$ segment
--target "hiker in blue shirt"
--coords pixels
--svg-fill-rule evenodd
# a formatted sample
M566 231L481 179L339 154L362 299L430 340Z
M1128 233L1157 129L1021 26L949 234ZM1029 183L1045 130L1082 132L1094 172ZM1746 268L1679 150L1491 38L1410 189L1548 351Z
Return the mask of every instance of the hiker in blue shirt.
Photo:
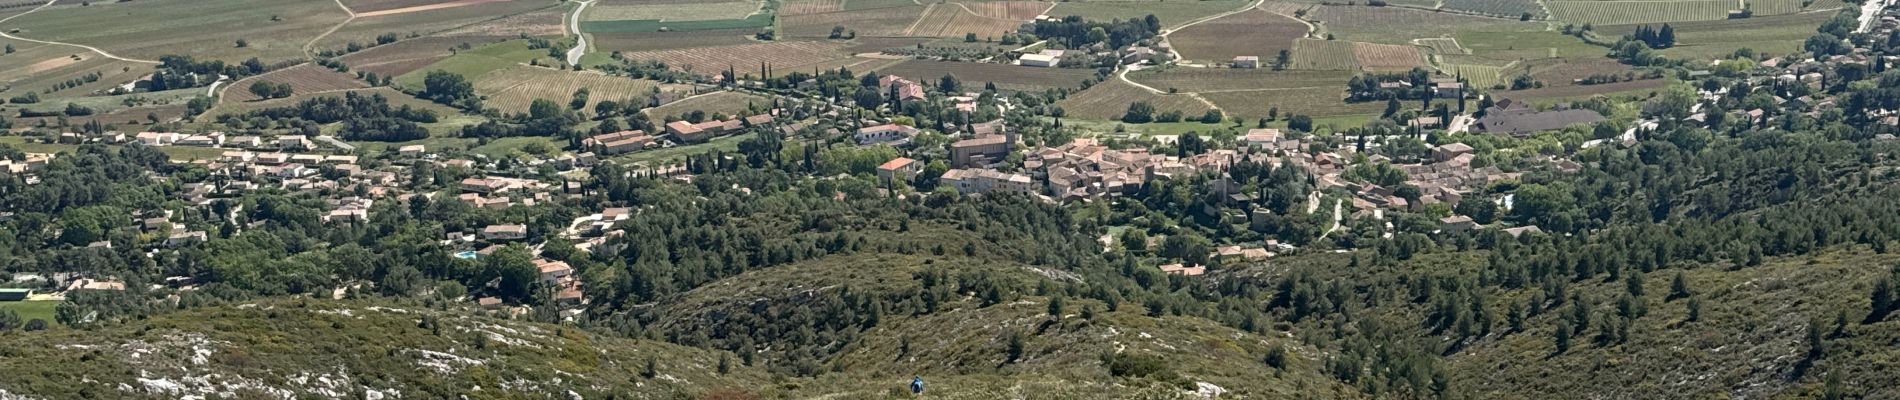
M924 392L924 383L920 376L914 378L910 385L910 387L914 394L920 394Z

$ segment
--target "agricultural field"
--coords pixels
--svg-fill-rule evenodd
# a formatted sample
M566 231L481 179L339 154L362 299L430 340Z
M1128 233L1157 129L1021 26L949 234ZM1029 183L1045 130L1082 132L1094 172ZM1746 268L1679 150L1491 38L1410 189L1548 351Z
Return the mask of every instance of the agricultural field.
M1501 91L1493 94L1499 97L1538 102L1554 102L1580 100L1599 95L1615 96L1620 95L1633 95L1644 96L1648 93L1661 90L1670 81L1661 79L1655 80L1644 80L1593 85L1573 85L1522 90L1516 91Z
M1083 81L1095 77L1095 70L1089 69L1038 68L1002 64L951 62L924 60L906 60L877 70L881 74L891 74L905 77L923 83L935 82L944 75L952 75L962 81L965 87L972 91L979 91L986 82L995 83L999 89L1020 91L1059 88L1078 88Z
M1413 42L1424 51L1436 55L1470 55L1470 50L1464 48L1453 38L1424 38L1422 39L1417 39Z
M755 43L753 36L757 31L753 29L730 29L684 32L636 32L614 33L591 33L590 45L595 51L606 52L618 51L631 52L682 49L739 45Z
M490 72L525 64L538 59L546 59L551 63L546 50L529 48L525 40L513 40L460 51L452 56L396 77L393 82L397 87L420 88L428 71L440 70L459 74L473 81Z
M1007 16L1010 12L1009 8L987 7L979 7L973 8L961 3L933 3L925 6L921 15L892 36L911 37L950 37L961 38L968 34L975 33L978 37L992 40L1004 34L1017 31L1027 19L1010 19L980 15L976 10L983 9L990 14Z
M1620 75L1636 72L1634 68L1620 63L1613 59L1605 58L1596 58L1557 59L1532 64L1530 76L1545 83L1546 87L1568 86L1575 85L1574 81L1597 75L1615 74Z
M1300 114L1318 117L1376 114L1383 110L1384 102L1345 103L1345 88L1342 84L1332 88L1304 88L1243 92L1212 92L1196 94L1217 105L1228 115L1252 119L1264 117L1273 109L1277 108L1281 115Z
M1540 31L1547 29L1544 23L1536 22L1521 22L1513 18L1495 18L1395 7L1347 6L1323 5L1311 9L1306 18L1318 21L1325 33L1334 35L1337 39L1372 43L1393 44L1410 44L1412 39L1449 37L1463 32L1507 32Z
M1765 16L1791 14L1797 13L1804 10L1803 3L1810 0L1745 0L1746 6L1757 16Z
M373 72L383 76L398 76L411 72L447 58L455 54L456 49L465 45L471 48L483 46L511 39L507 37L493 36L489 37L461 36L435 37L434 36L399 40L398 42L374 47L346 55L339 58L354 71L364 71Z
M260 100L262 98L252 93L249 89L252 84L260 81L290 84L294 94L311 94L369 87L369 85L352 74L339 72L313 64L303 64L293 67L279 70L240 80L221 88L223 100L243 102Z
M850 11L874 9L881 8L900 7L918 5L919 1L907 0L844 0L843 10Z
M1520 18L1523 14L1528 13L1534 18L1542 18L1550 14L1536 0L1442 0L1443 9L1514 19Z
M583 21L646 20L655 20L664 22L742 19L760 10L761 4L757 1L728 1L724 2L705 2L689 4L652 4L630 5L599 4L589 8L584 12Z
M1834 14L1827 11L1800 14L1758 17L1740 20L1670 23L1677 36L1676 46L1660 51L1666 56L1691 59L1713 59L1722 58L1741 48L1749 48L1761 52L1780 55L1799 51L1803 41L1814 33L1815 28ZM1634 31L1638 25L1620 25L1616 26L1598 26L1595 31L1603 35L1620 36Z
M1237 56L1256 56L1264 60L1272 60L1280 51L1292 49L1295 41L1306 36L1308 29L1307 25L1295 19L1258 9L1254 9L1204 22L1169 34L1168 40L1185 59L1223 62L1231 60Z
M73 48L64 46L40 46L29 49L23 48L14 54L0 57L0 70L17 71L0 74L0 97L10 97L34 92L45 98L88 96L99 94L132 82L152 72L152 66L147 64L114 60L100 57L93 53L72 53Z
M774 22L773 14L766 13L756 13L741 19L697 20L682 20L666 22L651 19L637 20L609 20L581 21L580 28L583 32L592 33L679 31L696 31L770 27Z
M788 15L798 15L815 14L842 11L846 0L792 0L784 2L780 9L781 16Z
M624 58L632 60L656 60L665 62L676 69L710 73L731 67L743 70L756 69L761 62L769 63L773 68L790 70L847 57L839 49L840 43L815 41L780 41L775 42L725 46L623 53Z
M843 26L848 30L857 32L858 37L900 36L918 21L926 7L913 5L904 7L888 7L864 10L835 12L818 14L788 15L779 17L779 33L784 36L825 38L836 26Z
M1183 94L1190 93L1213 103L1230 115L1251 118L1265 117L1270 109L1277 108L1283 113L1291 112L1316 116L1354 115L1381 111L1382 104L1372 107L1344 102L1346 84L1356 72L1296 70L1281 71L1233 69L1171 68L1159 71L1144 71L1129 76L1137 82L1163 90L1173 90Z
M1502 66L1473 63L1443 62L1434 65L1443 74L1464 77L1473 87L1484 88L1490 88L1502 82L1502 76L1506 68Z
M285 98L246 102L223 102L196 119L200 128L216 130L215 121L217 116L229 114L241 114L268 108L292 106L306 100L319 97L339 97L349 93L364 95L380 94L386 97L392 106L407 106L434 111L438 116L439 122L422 125L436 135L447 135L457 131L462 127L480 122L483 118L462 114L459 110L414 97L388 87L368 88L320 93L297 93L290 97ZM559 101L566 104L565 96ZM334 129L333 125L325 129Z
M1473 57L1493 61L1488 64L1499 65L1513 61L1552 58L1601 58L1607 52L1605 48L1589 44L1575 37L1551 31L1537 31L1533 32L1470 32L1458 34L1454 37L1462 47L1470 51Z
M1009 1L955 1L954 4L960 5L974 14L982 17L1022 21L1030 21L1055 6L1054 2L1007 0Z
M1093 20L1104 20L1142 18L1151 14L1158 18L1165 29L1175 28L1201 18L1239 9L1249 4L1250 0L1163 1L1159 0L1115 0L1111 1L1073 1L1061 2L1047 14L1057 18L1074 15Z
M605 100L625 101L631 99L644 99L657 89L668 91L686 89L690 87L662 84L658 82L583 71L578 72L536 67L519 66L492 73L475 80L475 92L485 97L484 105L507 113L526 112L534 99L548 99L567 105L573 94L581 88L589 88L590 96L586 109L591 110L593 105Z
M497 32L468 32L477 36L517 36L524 33L534 35L559 35L561 31L559 14L561 2L549 0L474 0L462 2L443 2L435 5L460 4L456 7L425 9L398 9L379 14L368 14L358 11L358 17L343 25L334 32L313 44L313 50L325 49L344 50L349 43L373 44L379 35L393 33L404 39L415 39L420 37L473 26L501 30ZM510 20L545 15L531 26L517 23L501 24L497 20Z
M1353 42L1353 50L1355 62L1360 68L1371 71L1402 71L1426 65L1418 47L1410 45L1396 45Z
M1737 1L1725 0L1624 1L1593 1L1589 0L1573 1L1546 2L1552 18L1568 23L1601 25L1723 20L1727 18L1727 12L1740 6Z
M768 98L741 92L729 91L718 91L690 97L656 107L644 110L649 117L657 122L666 116L677 115L694 111L703 111L709 116L713 114L739 115L755 108L762 109L770 108L772 100Z
M570 7L564 6L542 8L535 11L497 18L476 24L443 31L438 35L447 36L511 36L518 37L522 35L537 36L561 36L568 32L564 22Z
M1158 112L1179 111L1188 116L1199 116L1210 108L1208 104L1190 95L1184 94L1156 94L1116 79L1112 79L1100 83L1080 92L1071 93L1068 97L1055 104L1062 107L1067 115L1076 117L1115 120L1126 112L1130 104L1139 101L1145 101L1154 106Z
M347 18L346 13L333 2L304 1L190 0L145 0L85 6L56 5L23 18L13 20L0 27L27 38L91 45L123 57L150 60L169 54L190 54L199 59L217 59L236 62L255 57L268 62L301 57L303 45ZM235 44L240 38L248 42L242 48Z
M1299 39L1291 51L1291 59L1289 69L1316 70L1352 70L1358 67L1353 43L1345 41L1332 41L1316 39ZM1264 64L1269 59L1263 59Z
M1306 88L1331 88L1343 91L1347 82L1355 73L1344 71L1317 71L1303 70L1271 71L1264 69L1234 69L1188 68L1182 67L1157 70L1147 70L1129 73L1129 78L1139 83L1162 90L1175 89L1184 92L1248 91Z

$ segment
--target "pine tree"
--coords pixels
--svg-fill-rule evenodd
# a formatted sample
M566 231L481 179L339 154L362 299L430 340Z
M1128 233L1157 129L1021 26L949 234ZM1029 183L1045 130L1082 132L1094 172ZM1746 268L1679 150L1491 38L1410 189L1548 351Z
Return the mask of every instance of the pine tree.
M1569 349L1572 334L1569 325L1563 324L1559 324L1554 333L1555 354L1563 354Z
M1667 302L1675 299L1688 297L1691 295L1684 273L1678 272L1672 280L1669 294L1665 297Z

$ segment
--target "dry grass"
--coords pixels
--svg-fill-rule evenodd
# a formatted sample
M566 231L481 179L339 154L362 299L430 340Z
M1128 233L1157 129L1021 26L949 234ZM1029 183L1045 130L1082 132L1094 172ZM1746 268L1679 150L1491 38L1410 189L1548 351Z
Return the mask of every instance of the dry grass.
M1132 103L1144 101L1155 107L1158 112L1179 111L1188 116L1199 116L1208 109L1207 105L1186 94L1169 95L1152 93L1119 80L1109 80L1072 95L1057 103L1069 116L1103 119L1119 119Z
M792 69L846 57L839 49L838 43L806 41L780 41L776 42L726 46L634 52L623 53L624 58L638 60L658 60L680 69L690 68L694 71L706 73L725 69L729 66L744 69L755 68L761 62L766 62L777 68Z
M905 6L862 10L800 15L784 15L779 17L779 27L781 35L797 37L827 37L835 26L843 26L848 30L856 31L859 37L896 36L905 36L903 33L922 16L925 6Z
M676 90L680 88L648 80L640 80L588 72L577 72L535 67L518 66L490 74L477 81L475 87L477 93L487 97L485 105L507 112L526 112L534 99L547 99L566 105L576 91L582 88L590 89L590 98L586 109L591 110L593 105L603 100L624 101L630 99L643 99L657 88L664 90Z
M842 11L843 9L844 0L793 0L785 2L781 7L780 12L781 15L799 15L824 13Z
M945 75L951 75L961 80L969 91L979 91L986 82L995 83L999 88L1007 90L1039 90L1055 88L1076 88L1085 80L1094 76L1094 70L1087 69L1039 68L1001 64L953 62L922 60L906 60L879 70L879 74L893 74L921 82L933 83Z
M711 30L683 32L640 32L618 33L592 33L590 43L597 51L606 52L616 51L635 52L743 45L757 43L752 37L758 30L747 28L741 29Z

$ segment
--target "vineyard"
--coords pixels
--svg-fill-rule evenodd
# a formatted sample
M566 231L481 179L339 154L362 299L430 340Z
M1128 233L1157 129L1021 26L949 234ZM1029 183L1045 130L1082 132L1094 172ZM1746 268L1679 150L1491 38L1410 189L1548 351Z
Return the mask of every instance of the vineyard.
M1158 18L1165 29L1179 26L1197 19L1239 9L1248 4L1249 0L1222 0L1178 1L1072 1L1061 2L1047 14L1057 18L1073 15L1092 20L1134 19L1153 14Z
M827 37L835 27L842 26L851 31L855 31L859 37L899 36L919 19L926 7L920 6L909 6L905 7L889 7L858 11L848 11L817 14L787 15L779 18L779 30L782 35L796 37Z
M1748 0L1746 3L1748 7L1755 15L1762 16L1792 14L1803 11L1803 3L1810 0Z
M1234 14L1195 25L1175 32L1169 36L1169 41L1184 58L1193 60L1226 61L1238 56L1257 56L1264 60L1272 60L1281 50L1291 50L1294 42L1307 34L1307 26L1291 18L1256 9Z
M1402 71L1425 66L1424 60L1417 46L1408 45L1394 45L1353 42L1353 52L1356 63L1363 69L1378 71Z
M1534 18L1542 18L1548 15L1543 7L1533 0L1444 0L1442 8L1495 16L1507 18L1518 18L1527 12Z
M1206 104L1188 95L1169 95L1153 93L1117 80L1108 80L1059 101L1056 105L1063 108L1067 115L1084 118L1117 119L1126 112L1130 104L1139 101L1147 102L1159 112L1178 111L1190 116L1197 116L1205 112L1208 108Z
M666 50L741 45L754 43L751 36L757 32L753 29L728 29L685 32L649 32L597 33L593 34L591 44L597 51L609 52L613 51L632 52Z
M935 82L944 75L951 75L962 81L968 91L979 91L985 83L995 83L1001 90L1040 90L1058 88L1078 88L1083 81L1094 77L1094 69L1037 68L1003 64L948 62L925 60L906 60L879 70L878 73L896 75L920 82Z
M462 37L429 37L408 39L389 44L374 47L340 57L342 61L352 69L370 72L385 76L395 76L405 74L427 66L452 55L451 50L463 44L475 47L507 39L503 37L485 37L466 36Z
M967 8L976 15L984 17L1020 21L1032 20L1053 6L1053 3L1033 1L999 1L977 2L962 1L957 3Z
M843 10L844 0L795 0L786 2L781 8L780 15L795 15L816 14L841 11Z
M1414 42L1420 47L1433 54L1440 55L1466 55L1471 54L1469 50L1464 48L1453 38L1428 38L1426 39L1418 39Z
M693 111L703 111L709 115L715 114L738 115L755 107L760 108L769 108L773 102L770 98L734 91L717 91L709 94L694 96L646 110L648 116L655 120L662 120L665 116L676 115Z
M1356 60L1353 42L1312 39L1299 39L1295 44L1291 53L1291 69L1318 70L1351 70L1357 68Z
M233 82L223 93L227 100L241 102L259 100L259 96L250 92L249 88L254 83L260 81L289 84L295 94L308 94L369 87L367 83L348 73L339 72L313 64L304 64Z
M1521 22L1514 20L1475 16L1397 7L1344 6L1317 6L1310 11L1309 18L1320 21L1326 33L1335 35L1341 40L1391 44L1408 44L1412 39L1448 37L1470 32L1495 32L1540 31L1545 30L1544 24L1539 22Z
M897 36L926 37L961 37L974 32L979 38L994 39L1004 34L1017 31L1024 21L978 16L956 3L930 4L921 17Z
M510 113L527 111L534 99L546 99L555 101L565 106L574 93L583 87L590 90L588 109L602 100L625 101L631 99L644 99L656 89L665 86L657 82L585 72L573 72L544 68L519 66L489 74L476 81L475 88L477 93L486 97L485 105Z
M1548 3L1553 18L1575 24L1590 24L1601 25L1723 20L1727 18L1728 11L1738 7L1737 2L1729 0L1679 0L1675 1L1553 1Z
M1343 89L1354 73L1345 71L1310 71L1302 70L1272 71L1256 69L1169 68L1158 71L1143 71L1129 74L1129 78L1144 85L1163 90L1174 89L1184 92L1244 91L1318 87Z
M1501 75L1505 68L1498 66L1464 63L1442 63L1435 66L1444 74L1463 77L1474 87L1483 88L1490 88L1501 82Z
M762 62L767 63L778 69L795 69L847 56L837 51L839 44L822 42L799 42L786 41L727 46L622 53L624 58L632 60L656 60L664 62L676 69L694 71L705 75L732 67L743 70L756 68Z
M585 15L584 21L641 20L657 20L665 22L684 21L741 19L759 10L759 3L750 1L730 1L703 3L691 5L677 4L637 5L602 5L589 8Z

